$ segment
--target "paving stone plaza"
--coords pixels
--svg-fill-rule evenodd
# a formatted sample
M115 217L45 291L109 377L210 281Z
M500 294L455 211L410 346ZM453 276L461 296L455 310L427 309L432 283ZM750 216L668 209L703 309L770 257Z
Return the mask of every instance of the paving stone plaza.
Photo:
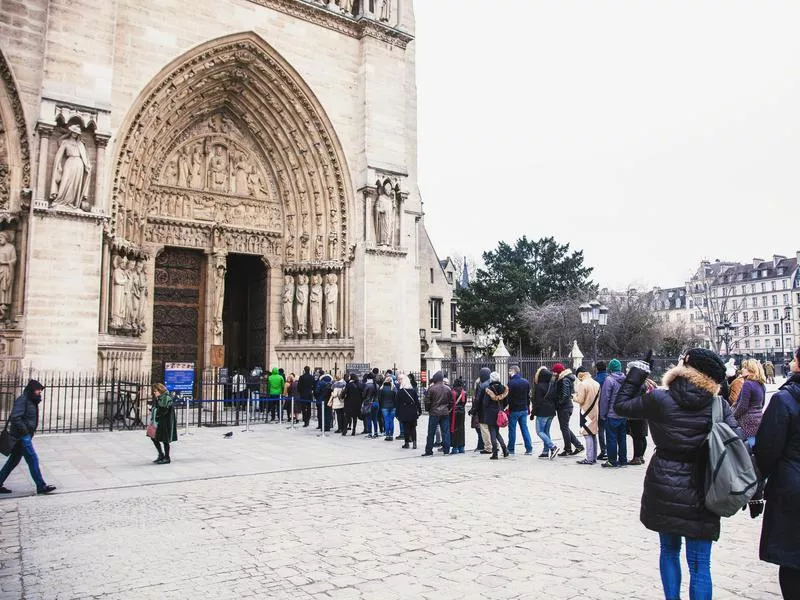
M420 458L421 451L401 450L401 443L338 435L320 438L314 428L287 430L285 425L258 425L249 434L236 429L229 440L219 428L197 429L174 445L172 465L152 465L153 447L142 431L42 436L35 438L46 480L60 488L53 496L35 496L27 471L19 467L5 484L16 492L0 501L0 597L11 599L161 598L382 599L414 598L435 600L485 598L646 599L663 597L659 578L657 534L645 530L637 521L644 466L606 472L598 466L578 466L573 459L558 458L551 462L522 455L495 462L477 454ZM721 539L712 549L714 597L720 599L779 599L776 568L757 559L760 522L742 513L723 522ZM426 431L423 417L418 432ZM534 455L542 450L537 439Z

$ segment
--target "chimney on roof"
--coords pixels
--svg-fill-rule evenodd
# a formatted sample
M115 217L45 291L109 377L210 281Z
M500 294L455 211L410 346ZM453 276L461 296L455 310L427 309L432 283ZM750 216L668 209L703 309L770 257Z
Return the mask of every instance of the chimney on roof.
M753 258L753 267L754 269L758 268L759 265L765 261L761 258Z
M796 259L799 265L800 263L800 250L799 250L797 251L796 252Z

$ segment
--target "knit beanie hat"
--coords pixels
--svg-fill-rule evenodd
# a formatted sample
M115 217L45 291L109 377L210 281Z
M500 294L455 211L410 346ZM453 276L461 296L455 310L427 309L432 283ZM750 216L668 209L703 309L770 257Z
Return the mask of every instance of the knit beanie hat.
M617 359L611 359L608 364L608 371L612 373L618 372L622 372L622 366L621 362Z
M564 371L565 369L564 365L560 363L557 363L553 365L552 369L552 373L557 375Z
M495 382L500 382L500 376L498 372L491 372L490 375L490 381L494 383Z
M588 372L587 371L587 369L585 367L581 366L582 367L578 367L576 371L576 374L579 375L582 373Z
M687 365L699 371L712 379L719 384L723 383L726 379L726 366L722 359L713 351L702 348L695 348L688 351L685 356L685 361Z
M444 378L442 371L438 371L431 377L431 382L434 384L438 383L443 382Z

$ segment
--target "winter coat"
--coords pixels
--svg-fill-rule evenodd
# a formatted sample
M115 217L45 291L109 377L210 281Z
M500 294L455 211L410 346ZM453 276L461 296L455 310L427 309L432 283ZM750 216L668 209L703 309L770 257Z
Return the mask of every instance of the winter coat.
M554 417L556 414L554 387L551 389L552 373L547 369L542 367L538 369L534 378L534 394L532 411L535 416L544 418L549 417Z
M575 400L579 407L581 413L580 422L582 435L596 435L598 431L599 398L600 392L600 385L586 373L581 373L578 377Z
M570 369L566 369L558 375L556 394L556 406L557 410L568 410L571 412L573 409L573 395L575 391L575 387L576 377Z
M758 431L755 450L757 463L762 475L767 478L765 493L765 507L760 546L760 558L765 561L795 569L800 569L800 460L800 374L794 373L772 397L764 414Z
M327 374L321 376L316 385L314 394L317 401L325 403L329 400L332 393L332 385L333 381L331 376Z
M450 387L441 382L435 384L428 388L425 400L425 405L426 409L431 416L438 417L449 416L452 405L452 391Z
M640 519L646 528L658 532L706 540L718 540L720 532L720 517L706 509L703 477L707 461L704 443L711 428L712 405L720 386L708 376L689 366L679 365L666 373L663 379L666 389L660 387L641 395L641 389L647 379L647 373L635 367L631 369L621 386L615 401L614 411L621 417L648 420L656 452L648 466L641 503ZM745 439L729 408L723 406L723 419L740 437Z
M344 400L344 394L346 387L344 380L338 380L332 384L332 390L329 402L331 409L336 410L342 409L345 407Z
M486 388L484 396L484 405L481 423L491 425L497 425L497 419L499 412L505 408L506 404L506 400L509 392L507 387L501 383L497 382L493 382Z
M735 405L737 402L743 386L744 382L744 378L738 375L730 384L729 388L728 401L731 406Z
M33 393L33 389L43 389L40 383L34 380L30 380L20 396L15 399L9 418L9 433L13 438L18 439L26 435L34 435L38 427L39 415L39 405L41 401L41 396L38 396Z
M378 389L373 379L367 379L367 380L363 387L364 401L368 401L373 404L377 406L378 399L377 398Z
M508 385L508 407L511 412L528 412L530 408L530 399L531 387L529 382L519 374L516 374L510 378Z
M344 394L344 406L346 416L350 418L358 418L362 416L361 410L363 399L363 393L362 388L357 381L351 381L346 386Z
M615 410L613 401L622 383L625 379L625 375L619 372L609 373L602 386L599 407L599 418L603 419L614 418L619 418Z
M153 408L153 414L156 425L156 432L155 441L169 443L177 441L177 421L174 406L173 398L169 392L165 392L158 397L155 402Z
M770 361L766 361L763 366L766 377L771 378L775 376L775 369L774 364Z
M410 422L415 423L422 411L420 402L417 391L412 388L402 388L396 392L397 416L398 421L403 422Z
M762 412L764 404L766 387L764 385L754 380L747 379L744 382L737 401L733 409L733 415L744 432L746 437L750 437L755 436L758 431L762 418Z
M271 397L278 397L282 394L285 382L284 378L279 373L278 368L273 368L271 373L268 378L268 395Z
M472 426L475 426L475 419L480 424L483 410L483 398L486 388L488 388L491 371L489 368L484 367L480 369L479 376L475 386L475 391L471 408L469 413L473 418Z
M384 384L379 388L378 393L379 405L381 409L392 409L396 408L396 402L394 386L391 384Z
M312 400L315 385L314 378L310 373L302 373L298 379L297 386L297 393L300 398L306 400Z
M600 385L601 389L602 389L603 384L608 376L610 374L606 371L601 371L603 372L599 372L594 376L594 380Z

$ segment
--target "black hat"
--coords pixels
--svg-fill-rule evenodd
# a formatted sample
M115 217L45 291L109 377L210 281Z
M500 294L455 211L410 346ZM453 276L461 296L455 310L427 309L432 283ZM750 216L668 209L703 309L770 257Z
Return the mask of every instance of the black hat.
M713 379L716 383L721 384L726 380L726 366L722 359L713 351L701 348L695 348L688 351L685 356L685 361L687 365L697 370Z
M580 374L588 371L587 370L585 367L581 366L577 368L576 373L576 374Z

